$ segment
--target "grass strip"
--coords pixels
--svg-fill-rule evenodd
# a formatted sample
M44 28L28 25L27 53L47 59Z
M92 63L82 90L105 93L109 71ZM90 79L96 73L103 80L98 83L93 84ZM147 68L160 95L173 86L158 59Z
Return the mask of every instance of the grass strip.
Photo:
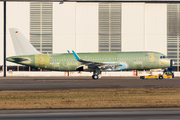
M0 91L0 109L33 109L66 108L118 108L149 107L180 107L180 87L175 87L177 88L172 87L174 88L129 88L107 89L82 89L64 90L32 91Z

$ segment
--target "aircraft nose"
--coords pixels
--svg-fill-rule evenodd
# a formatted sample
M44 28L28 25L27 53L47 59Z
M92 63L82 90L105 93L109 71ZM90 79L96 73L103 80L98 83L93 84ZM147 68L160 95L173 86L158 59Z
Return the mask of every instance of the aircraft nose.
M170 66L171 68L174 64L174 62L171 58L170 60Z

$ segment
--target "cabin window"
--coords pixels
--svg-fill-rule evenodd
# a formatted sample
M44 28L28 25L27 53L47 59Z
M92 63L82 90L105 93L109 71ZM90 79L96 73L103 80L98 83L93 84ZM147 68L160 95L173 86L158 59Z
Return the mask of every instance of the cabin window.
M17 71L17 66L7 66L7 71Z

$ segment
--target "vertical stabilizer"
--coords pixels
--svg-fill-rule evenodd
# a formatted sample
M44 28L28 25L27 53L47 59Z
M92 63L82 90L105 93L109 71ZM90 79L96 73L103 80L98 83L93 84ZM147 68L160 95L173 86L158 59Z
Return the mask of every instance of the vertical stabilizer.
M10 29L10 33L14 47L16 55L28 55L37 54L41 54L40 52L35 49L32 45L24 36L17 28L10 28L9 31Z

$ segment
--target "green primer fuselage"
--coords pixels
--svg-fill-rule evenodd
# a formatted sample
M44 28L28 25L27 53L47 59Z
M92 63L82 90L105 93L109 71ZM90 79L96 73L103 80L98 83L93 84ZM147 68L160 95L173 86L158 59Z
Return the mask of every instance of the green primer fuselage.
M165 68L170 67L170 59L167 58L164 54L156 52L103 52L99 53L77 53L80 58L86 61L90 61L94 62L112 64L120 64L122 65L116 68L117 69L111 69L105 70L103 71L108 71L127 70L133 70L154 69ZM81 62L77 61L72 53L66 53L62 54L40 54L34 55L18 56L8 57L7 60L8 61L14 62L20 64L34 67L39 68L51 70L60 71L76 71L82 64ZM86 69L83 71L94 71L94 69ZM22 58L23 59L18 59L18 58Z

